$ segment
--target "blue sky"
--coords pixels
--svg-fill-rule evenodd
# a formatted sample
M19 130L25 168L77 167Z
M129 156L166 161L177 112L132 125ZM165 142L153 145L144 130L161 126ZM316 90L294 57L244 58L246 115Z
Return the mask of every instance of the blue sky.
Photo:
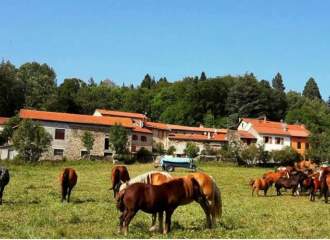
M173 82L188 76L199 76L203 70L208 78L230 74L237 75L252 71L259 80L265 79L271 81L278 72L282 75L286 91L292 90L302 92L308 79L312 76L318 85L323 99L328 100L330 93L330 1L262 0L258 1L232 0L225 1L217 0L200 1L190 0L168 0L164 1L150 0L130 1L94 0L1 0L0 5L0 58L11 61L17 68L26 62L46 63L56 71L58 86L66 78L77 77L87 82L91 76L97 83L107 78L119 85L139 85L147 73L157 79L164 77Z

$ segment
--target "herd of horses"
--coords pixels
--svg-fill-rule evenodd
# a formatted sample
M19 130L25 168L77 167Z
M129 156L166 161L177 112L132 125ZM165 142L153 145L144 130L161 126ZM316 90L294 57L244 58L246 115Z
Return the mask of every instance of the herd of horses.
M204 211L206 219L206 226L211 229L216 227L216 218L220 219L222 214L222 203L220 190L213 178L209 175L201 172L197 172L191 173L185 176L173 177L168 172L158 172L154 171L145 173L131 179L128 171L125 166L115 166L111 172L111 179L112 187L108 190L113 190L116 208L122 213L119 218L119 233L122 233L123 227L125 236L129 233L129 224L139 210L147 213L152 214L152 218L150 231L156 230L156 222L158 213L158 223L159 231L165 234L170 233L171 219L172 215L179 206L189 204L194 201L198 203ZM281 188L292 190L292 196L301 194L306 189L310 189L310 201L315 201L315 197L318 191L320 191L319 199L324 196L325 203L328 203L328 198L330 183L330 167L321 167L315 172L310 169L305 170L288 167L280 167L274 172L269 172L264 174L262 178L256 178L250 181L250 183L253 197L254 190L259 198L259 190L263 190L265 197L269 188L274 184L276 189L277 195L281 195ZM70 202L70 195L77 182L78 177L74 169L70 168L65 168L61 170L59 180L61 188L61 201ZM2 197L5 186L9 183L10 177L8 169L0 166L0 206L2 203ZM165 211L165 226L163 230L163 214Z
M304 169L294 168L289 166L287 167L280 167L274 172L269 172L264 174L262 178L256 178L250 181L249 184L251 186L252 196L253 196L255 190L258 197L259 197L258 191L263 189L265 197L269 188L274 184L276 189L277 196L281 196L281 189L284 188L285 190L290 189L292 190L292 196L297 195L301 195L304 190L309 190L310 201L315 202L315 197L318 191L320 192L318 199L320 199L323 195L325 203L328 203L328 197L330 185L330 167L320 167L317 172L310 169Z

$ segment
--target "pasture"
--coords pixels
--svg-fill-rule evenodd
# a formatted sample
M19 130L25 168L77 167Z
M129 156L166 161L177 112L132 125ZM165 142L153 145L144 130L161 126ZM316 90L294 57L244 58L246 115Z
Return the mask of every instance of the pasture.
M35 166L27 165L16 165L6 162L0 163L10 170L11 179L4 192L3 203L0 207L0 238L73 238L77 239L86 238L92 239L103 238L126 238L117 233L120 213L116 209L112 190L110 193L111 182L110 177L113 166L111 162L95 161L70 161L66 162L45 162L39 163ZM262 176L265 172L273 171L275 169L237 167L216 163L198 164L205 172L213 177L221 191L223 207L222 219L217 221L217 229L210 230L205 228L205 216L200 206L196 203L178 207L172 217L172 224L171 231L167 236L157 232L151 233L149 229L151 222L151 215L139 211L130 224L130 232L128 238L243 238L329 238L330 234L328 219L330 212L330 205L324 203L324 199L318 199L314 202L310 202L306 192L304 196L291 197L290 191L282 192L282 196L276 196L275 188L269 190L267 196L263 198L263 191L259 191L261 197L251 196L251 188L248 184L251 179ZM61 202L60 188L58 179L62 167L71 167L76 170L78 177L78 182L72 192L70 202ZM143 173L154 170L154 164L136 164L127 166L131 178ZM175 176L187 175L190 170L177 168L170 175Z

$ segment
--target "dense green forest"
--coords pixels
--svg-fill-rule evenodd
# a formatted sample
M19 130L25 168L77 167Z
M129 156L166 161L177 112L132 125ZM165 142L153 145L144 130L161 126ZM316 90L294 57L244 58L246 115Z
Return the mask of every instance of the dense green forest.
M278 121L283 120L290 124L297 124L304 123L312 133L310 139L312 146L321 149L322 158L327 158L330 147L330 99L327 103L322 99L316 82L313 78L307 79L302 93L291 91L285 92L285 88L281 74L277 73L271 81L263 79L259 80L251 73L247 73L237 76L228 75L208 78L203 71L200 76L188 77L170 83L165 76L157 80L147 73L138 86L128 85L118 86L108 78L97 84L92 78L85 80L74 78L67 78L58 86L54 69L44 63L30 62L25 63L18 68L9 61L2 60L0 67L0 117L11 117L18 113L21 108L81 114L92 114L96 108L141 113L145 113L150 121L191 126L198 126L202 123L206 127L228 128L235 129L240 117L259 118L265 116L272 121Z

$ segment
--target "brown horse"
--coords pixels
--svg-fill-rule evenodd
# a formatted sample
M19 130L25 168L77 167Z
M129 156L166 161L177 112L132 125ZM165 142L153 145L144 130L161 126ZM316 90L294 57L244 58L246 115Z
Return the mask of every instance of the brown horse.
M269 188L270 187L271 187L274 181L273 180L271 177L266 177L268 178L264 179L257 178L250 181L249 185L253 187L251 187L252 193L252 197L254 193L254 190L256 190L256 193L259 198L259 193L258 195L259 190L264 190L264 196L266 197L267 192Z
M124 166L117 166L113 168L111 172L111 177L112 187L108 190L113 190L114 192L114 199L116 196L119 192L120 185L124 182L125 184L125 182L130 180L130 177L127 168Z
M65 168L61 170L61 171L59 179L61 188L61 202L63 202L63 200L66 200L66 196L68 196L67 198L67 202L71 201L70 200L70 198L71 192L74 186L76 185L78 176L77 175L74 169L70 168Z
M278 178L285 177L289 178L289 173L285 170L279 170L281 171L274 172L270 172L266 173L263 175L263 179L269 178L269 177L273 179L274 182L276 182Z
M306 178L309 176L303 172L302 172L299 171L294 174L290 174L290 178L278 178L275 183L275 185L277 192L277 196L281 195L280 189L283 187L283 188L288 189L292 189L292 195L293 197L297 189L299 184Z
M192 178L183 178L179 179L173 179L160 185L154 185L143 183L135 183L126 187L123 191L120 192L116 198L117 202L117 209L123 212L119 219L119 233L122 233L123 223L125 220L125 236L127 236L129 229L129 224L138 211L141 210L147 213L159 213L159 219L161 226L163 221L163 210L166 214L164 234L170 233L171 217L174 211L181 203L187 199L193 199L198 202L204 197L196 180Z
M323 194L324 196L325 203L328 203L328 197L330 185L330 167L320 167L319 170L319 181L323 182L322 183L322 187L321 192L319 199Z
M321 191L323 186L323 182L319 180L319 172L317 172L310 175L310 176L303 181L303 185L308 185L309 178L310 180L309 186L310 188L310 201L315 201L315 196L318 190L320 190L320 193L319 198L321 198Z
M2 201L3 193L5 186L9 183L10 179L10 177L8 169L4 167L0 167L0 205L2 205Z
M194 178L198 183L202 191L205 196L205 201L200 202L200 206L201 206L205 214L206 218L206 224L208 228L216 228L216 218L221 218L222 212L222 203L220 190L216 183L211 176L200 172L196 172L185 176L189 178ZM121 184L120 191L130 184L137 182L141 182L156 185L158 185L168 181L172 178L171 175L165 172L150 172L138 176L122 185ZM156 226L156 214L152 214L152 225L150 231L155 230ZM181 205L190 204L194 199L190 199L185 202L182 202ZM181 176L176 178L182 178Z

